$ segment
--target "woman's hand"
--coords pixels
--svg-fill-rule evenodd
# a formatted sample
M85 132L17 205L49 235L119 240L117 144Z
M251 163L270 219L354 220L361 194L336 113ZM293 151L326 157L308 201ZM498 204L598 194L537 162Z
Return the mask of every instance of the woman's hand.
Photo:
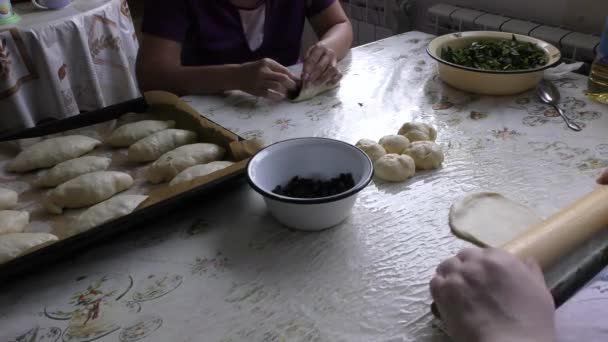
M525 263L505 251L497 249L466 249L439 265L435 275L430 284L431 293L441 317L453 341L482 342L525 341L552 342L554 338L554 301L545 283L542 272L537 264L532 261Z
M343 75L337 67L337 56L334 50L325 45L322 41L318 43L309 48L305 57L302 74L302 80L304 84L321 85L326 83L335 84L339 82Z
M245 63L240 66L238 74L240 84L239 89L253 95L268 98L275 101L282 101L287 95L288 91L296 89L297 77L290 72L287 68L272 59L265 58L254 62Z
M608 185L608 169L606 169L603 173L598 179L597 182L602 185Z

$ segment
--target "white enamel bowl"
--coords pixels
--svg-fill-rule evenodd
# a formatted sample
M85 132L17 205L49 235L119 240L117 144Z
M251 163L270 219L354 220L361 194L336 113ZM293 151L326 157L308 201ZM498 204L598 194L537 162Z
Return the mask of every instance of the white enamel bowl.
M455 88L469 92L486 95L512 95L520 93L535 87L541 81L545 69L552 67L559 63L561 59L561 53L556 47L544 41L532 37L505 32L479 31L471 31L444 35L436 38L430 42L427 51L430 56L438 62L438 74L443 81ZM441 58L442 50L448 47L453 49L462 48L469 45L475 41L486 40L512 39L513 35L521 42L531 42L544 51L547 57L547 63L543 66L537 68L518 71L489 71L466 67L446 61Z
M310 231L318 231L332 227L342 222L350 215L358 194L363 189L369 184L373 176L373 164L366 154L354 146L347 143L336 140L322 138L299 138L281 142L271 145L260 151L251 158L247 167L247 173L248 181L254 190L262 195L271 214L283 225L296 229ZM284 186L295 176L307 178L326 179L337 177L341 173L351 173L356 184L353 188L343 193L327 197L308 199L287 197L275 194L271 191L278 185Z

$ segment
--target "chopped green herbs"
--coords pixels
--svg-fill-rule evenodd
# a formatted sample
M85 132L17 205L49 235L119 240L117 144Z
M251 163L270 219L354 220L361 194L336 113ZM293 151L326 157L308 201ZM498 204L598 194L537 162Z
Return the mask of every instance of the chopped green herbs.
M453 49L450 47L442 49L441 58L449 62L463 66L482 70L503 71L508 71L532 69L546 65L547 61L546 53L533 43L519 41L514 37L510 40L506 39L502 40L490 40L476 41L464 48Z

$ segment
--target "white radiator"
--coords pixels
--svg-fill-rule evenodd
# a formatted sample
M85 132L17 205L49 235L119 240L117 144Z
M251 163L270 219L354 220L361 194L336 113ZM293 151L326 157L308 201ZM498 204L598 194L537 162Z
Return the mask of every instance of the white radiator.
M585 34L562 28L544 25L540 23L512 18L500 15L492 14L477 10L445 4L438 4L428 9L428 14L432 32L437 35L452 32L479 30L485 30L511 32L530 36L544 40L558 47L561 51L564 59L573 61L592 62L600 40L600 36Z

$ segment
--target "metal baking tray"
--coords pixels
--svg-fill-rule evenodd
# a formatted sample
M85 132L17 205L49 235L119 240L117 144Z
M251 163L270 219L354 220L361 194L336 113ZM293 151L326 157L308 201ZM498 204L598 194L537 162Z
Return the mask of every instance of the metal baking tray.
M230 167L186 184L181 184L174 187L164 187L146 194L150 197L131 214L103 224L81 233L61 240L16 258L0 265L0 283L23 276L42 267L74 255L89 246L99 243L125 231L141 226L145 223L165 215L176 208L189 202L193 199L221 190L225 186L233 185L239 180L243 180L247 160L240 160ZM143 97L114 105L95 111L60 120L49 122L32 128L0 134L0 142L39 137L86 127L116 119L127 113L146 113L156 109L166 115L173 115L178 111L184 121L182 125L194 130L193 126L199 123L205 131L205 137L211 137L211 142L224 141L243 141L244 139L212 121L202 116L174 95L162 92L149 92ZM230 154L229 146L224 142L224 146ZM210 140L203 138L206 143Z

